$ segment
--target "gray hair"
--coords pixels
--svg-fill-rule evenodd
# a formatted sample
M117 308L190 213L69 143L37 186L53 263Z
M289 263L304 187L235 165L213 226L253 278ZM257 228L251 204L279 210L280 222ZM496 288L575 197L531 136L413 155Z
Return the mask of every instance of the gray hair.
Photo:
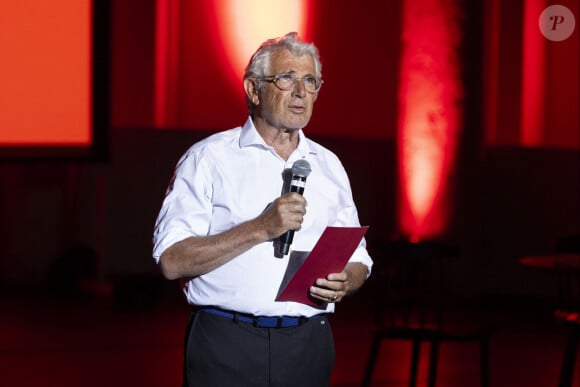
M269 73L271 56L276 52L283 49L288 50L296 56L309 55L313 58L315 67L315 75L321 79L321 73L322 65L317 47L312 43L307 43L299 39L296 32L290 32L283 36L278 38L269 39L263 43L252 56L245 70L244 80L250 78L257 80L256 88L261 89L265 83L258 78L271 75ZM251 115L254 109L254 105L246 95L246 102Z

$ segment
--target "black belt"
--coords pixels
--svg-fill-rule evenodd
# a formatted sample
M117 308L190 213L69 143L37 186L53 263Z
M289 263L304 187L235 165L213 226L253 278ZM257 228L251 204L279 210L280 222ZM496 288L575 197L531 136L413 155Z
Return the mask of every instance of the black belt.
M246 323L251 324L256 327L269 328L282 328L295 327L301 325L310 320L318 316L318 315L309 318L307 317L273 316L255 316L233 312L226 311L214 308L203 308L198 310L198 312L205 312L226 318L236 322L240 321Z

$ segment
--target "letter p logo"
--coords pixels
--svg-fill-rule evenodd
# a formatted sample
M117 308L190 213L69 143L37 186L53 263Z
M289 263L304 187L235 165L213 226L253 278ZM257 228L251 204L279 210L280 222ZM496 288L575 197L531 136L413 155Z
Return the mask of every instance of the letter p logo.
M567 7L560 5L551 5L544 9L539 18L539 28L546 39L553 41L561 41L567 39L574 32L575 26L575 21L574 14Z
M558 16L550 16L550 20L553 21L552 26L552 31L555 31L558 25L563 23L565 18L566 17L562 16L556 15Z

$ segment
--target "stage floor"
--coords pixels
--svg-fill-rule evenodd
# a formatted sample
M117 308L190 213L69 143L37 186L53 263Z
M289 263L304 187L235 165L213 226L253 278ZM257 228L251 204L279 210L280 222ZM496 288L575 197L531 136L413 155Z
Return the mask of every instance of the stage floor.
M41 293L24 295L11 291L0 296L0 385L10 387L52 386L65 387L110 387L121 386L160 387L181 386L182 340L189 310L179 296L160 296L153 304L121 305L110 296L55 297ZM490 378L492 387L548 387L557 385L567 330L546 309L504 305L495 307L487 305L481 313L491 317L497 328L490 341ZM373 325L367 304L355 297L337 307L337 313L331 318L336 344L337 359L332 381L334 387L361 386L373 330ZM443 344L441 348L437 387L479 387L479 350L477 344ZM373 386L408 386L410 343L391 341L383 345L374 377ZM426 345L420 363L419 387L425 385L428 349ZM574 386L580 385L576 376Z

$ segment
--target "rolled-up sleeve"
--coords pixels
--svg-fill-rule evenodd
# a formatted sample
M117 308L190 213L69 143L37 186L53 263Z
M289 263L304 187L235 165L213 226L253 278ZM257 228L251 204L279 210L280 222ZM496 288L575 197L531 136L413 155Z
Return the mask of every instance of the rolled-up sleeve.
M211 184L209 180L210 173L207 164L203 162L203 157L192 152L188 151L178 162L172 179L167 189L163 203L155 224L153 236L153 257L157 262L164 251L173 244L192 236L207 235L211 218L212 209L211 204Z

